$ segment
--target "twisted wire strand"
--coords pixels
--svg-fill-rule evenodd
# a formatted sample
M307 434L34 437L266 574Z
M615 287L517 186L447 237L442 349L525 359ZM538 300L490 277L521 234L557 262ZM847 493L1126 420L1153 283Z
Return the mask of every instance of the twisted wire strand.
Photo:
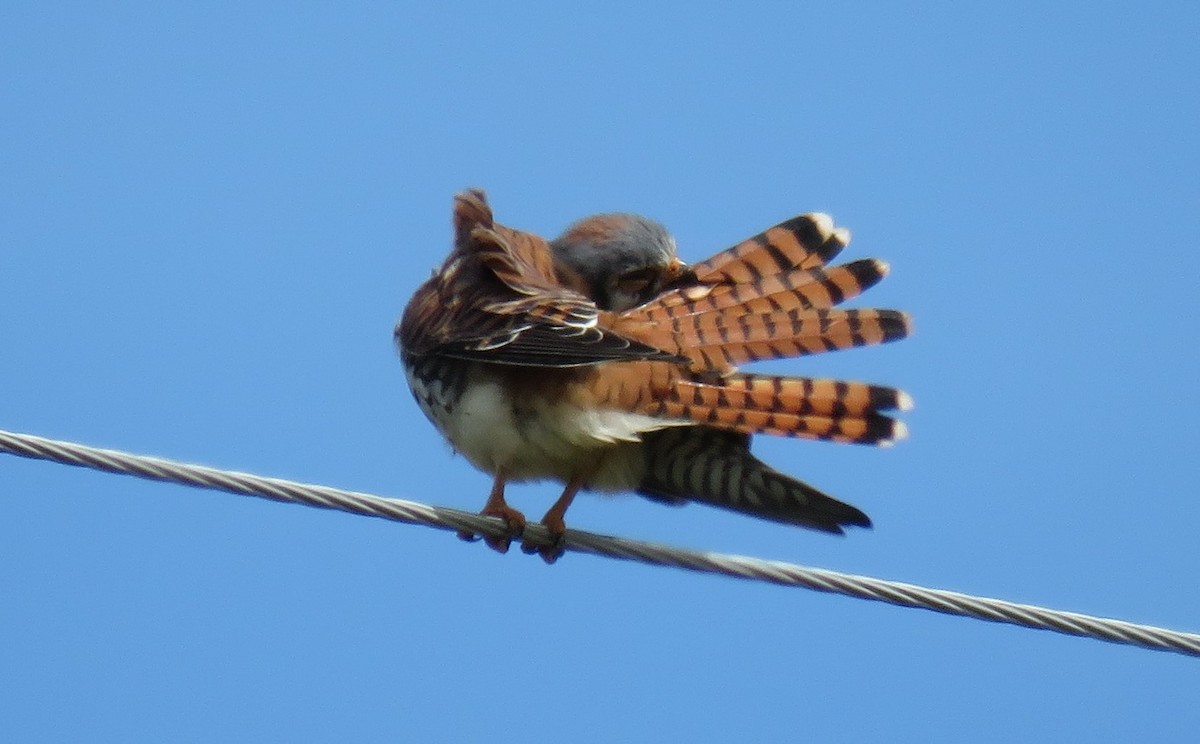
M1122 621L868 577L743 556L687 550L575 530L566 531L565 549L608 557L793 586L961 616L1200 657L1200 635ZM0 452L92 469L342 511L396 521L502 537L507 528L501 519L404 500L182 463L0 430ZM528 524L524 537L536 546L550 545L550 534L541 524Z

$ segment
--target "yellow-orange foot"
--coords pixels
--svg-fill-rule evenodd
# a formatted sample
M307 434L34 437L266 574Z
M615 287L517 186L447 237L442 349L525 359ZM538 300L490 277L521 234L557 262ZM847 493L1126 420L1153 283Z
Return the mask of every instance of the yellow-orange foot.
M484 516L498 517L506 523L508 531L507 535L499 537L483 536L483 540L491 548L501 553L507 553L513 539L522 535L527 521L521 512L505 504L489 504L479 513ZM463 530L456 534L462 540L473 542L478 540L479 536L472 532Z
M564 520L556 515L548 513L543 519L543 524L550 533L552 541L549 546L541 546L535 545L526 540L522 541L521 550L527 554L538 553L548 565L554 564L565 552L564 546L566 527Z

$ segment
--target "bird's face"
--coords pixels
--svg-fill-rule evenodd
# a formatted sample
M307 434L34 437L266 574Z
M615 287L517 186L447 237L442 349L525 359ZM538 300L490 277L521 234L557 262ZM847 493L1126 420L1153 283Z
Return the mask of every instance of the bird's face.
M686 266L677 258L675 240L661 224L640 216L629 214L603 214L586 218L574 224L551 244L556 267L565 283L589 297L602 310L621 312L643 304L658 295L667 284L681 273Z

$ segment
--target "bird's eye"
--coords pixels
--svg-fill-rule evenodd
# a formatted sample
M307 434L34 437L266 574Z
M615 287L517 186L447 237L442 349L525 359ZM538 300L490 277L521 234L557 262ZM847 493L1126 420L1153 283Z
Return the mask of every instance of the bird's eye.
M639 295L650 287L656 278L655 272L649 268L632 271L618 277L616 285L621 292L633 295Z

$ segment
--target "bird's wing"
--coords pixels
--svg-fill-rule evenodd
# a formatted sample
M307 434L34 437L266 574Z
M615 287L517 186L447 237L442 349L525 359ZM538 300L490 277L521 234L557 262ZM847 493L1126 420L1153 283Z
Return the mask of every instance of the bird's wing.
M501 364L540 367L574 367L608 361L662 360L685 361L680 354L663 351L605 326L600 309L586 296L563 286L554 272L549 245L540 237L496 224L482 192L468 191L455 198L456 247L441 269L415 293L395 333L404 353L417 355L428 354Z

